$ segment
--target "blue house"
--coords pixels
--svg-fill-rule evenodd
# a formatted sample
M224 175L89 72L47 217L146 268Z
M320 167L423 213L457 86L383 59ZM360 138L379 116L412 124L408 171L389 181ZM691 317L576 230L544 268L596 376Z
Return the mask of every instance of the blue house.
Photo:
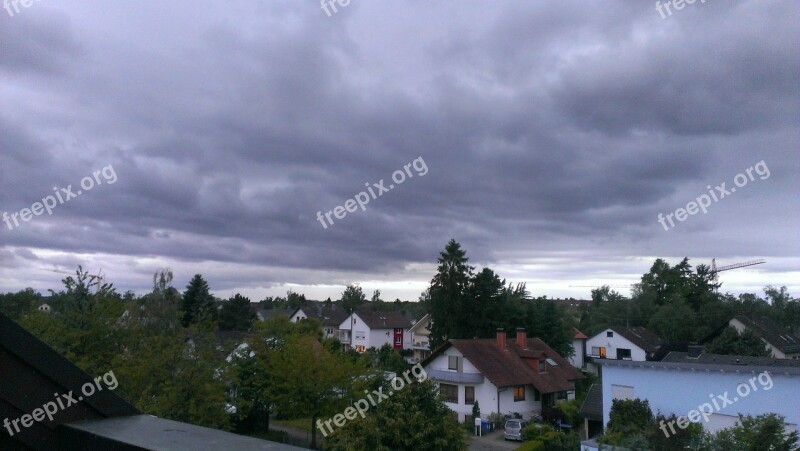
M768 413L777 413L785 418L787 431L796 431L800 422L800 362L792 360L708 354L702 353L702 347L691 346L689 352L671 352L660 362L649 361L641 362L618 360L603 360L602 398L603 426L608 424L613 399L647 399L655 415L658 411L667 416L674 414L683 418L682 428L686 427L687 421L701 423L705 430L712 433L737 423L739 414L755 416ZM682 424L663 425L665 434L669 435Z

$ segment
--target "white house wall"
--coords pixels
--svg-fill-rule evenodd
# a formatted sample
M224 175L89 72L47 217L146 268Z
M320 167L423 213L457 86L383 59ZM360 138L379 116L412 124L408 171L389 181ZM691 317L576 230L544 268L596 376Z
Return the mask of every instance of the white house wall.
M479 384L442 382L448 384L458 386L458 403L444 402L448 407L458 415L458 421L463 422L466 415L471 415L473 404L465 404L465 386L475 386L475 398L479 405L483 418L494 412L498 412L498 388L485 376L483 382ZM541 412L541 403L534 401L534 390L532 386L526 386L526 392L525 401L515 402L513 398L513 389L510 387L500 392L499 412L503 414L519 413L527 420L532 414ZM476 367L468 360L464 359L463 354L454 347L450 347L425 366L426 371L430 369L457 372L449 369L449 356L456 356L463 358L462 372L467 373L480 373Z
M376 329L374 330L370 330L369 337L369 343L367 347L372 347L379 348L385 344L393 345L392 340L392 334L390 331L389 336L386 335L387 329Z
M366 348L374 347L379 348L385 344L388 344L393 347L393 335L394 329L370 329L368 325L356 314L352 318L348 316L339 326L338 330L351 330L352 325L351 344L352 347L362 345ZM404 328L403 337L403 349L411 349L411 333L408 328ZM357 339L356 336L363 332L364 339Z
M585 340L573 340L572 345L574 353L569 359L571 365L577 368L583 368L584 363L585 347Z
M771 352L773 357L781 359L791 358L791 356L788 356L780 350L767 341L762 338L761 337L761 341L766 345L767 349ZM729 326L734 327L741 335L747 328L745 325L737 319L734 318L729 321Z
M607 329L586 341L586 355L593 355L592 347L606 347L606 359L616 359L617 351L618 348L627 349L631 349L631 361L646 361L646 354L644 350L611 329ZM608 331L613 332L613 337L606 337Z
M800 422L800 375L788 375L777 370L770 370L769 377L763 376L761 380L753 381L757 391L749 384L749 379L758 376L759 372L744 368L739 373L714 371L708 372L701 370L677 370L629 368L605 365L603 369L603 422L607 425L612 401L612 385L632 387L634 398L647 399L654 414L659 411L666 416L673 414L686 417L691 410L697 410L703 404L716 399L721 409L715 409L707 424L701 417L700 421L706 431L715 432L720 428L727 427L738 413L756 415L773 412L785 417L785 421L795 430ZM750 393L743 397L736 391L739 383L746 383L750 388ZM734 403L723 406L726 402L720 401L719 396L725 397ZM772 387L768 390L764 389L770 386L768 380L772 380ZM745 393L745 389L741 387L741 393Z
M301 309L298 310L298 311L294 313L294 315L290 318L290 322L295 323L308 318L305 312Z

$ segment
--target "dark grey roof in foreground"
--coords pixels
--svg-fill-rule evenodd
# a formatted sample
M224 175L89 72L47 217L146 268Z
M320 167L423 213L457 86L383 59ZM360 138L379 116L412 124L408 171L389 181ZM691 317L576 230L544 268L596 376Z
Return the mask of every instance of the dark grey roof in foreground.
M603 408L602 387L602 383L594 383L590 388L584 401L580 409L581 416L590 420L603 421Z
M697 362L707 364L736 365L753 365L764 366L787 367L796 367L800 368L800 360L784 359L779 359L768 357L757 357L715 354L703 353L697 358L689 358L687 352L671 352L662 359L662 362L686 362L684 363Z
M735 363L736 356L720 356L724 358L733 357L733 360L723 359L717 363L709 360L705 362L698 359L687 358L683 359L678 356L669 357L669 355L664 360L659 362L652 361L640 362L613 360L596 360L598 364L609 367L618 367L643 369L706 372L760 373L767 370L772 374L785 374L800 375L800 367L796 364L787 364L793 360L767 358L766 361L759 360L752 363ZM675 354L686 356L686 353L669 353ZM748 358L739 356L739 360ZM711 355L718 357L720 355Z
M77 393L84 384L93 382L93 378L9 318L0 313L0 418L12 421L32 412L46 403L53 401L55 393L64 394ZM52 418L34 422L31 426L22 428L20 432L10 435L5 428L0 429L0 450L35 449L58 449L44 446L59 424L70 422L139 414L138 410L111 390L101 390L89 397L79 398L78 402L58 411Z
M84 421L60 425L53 443L48 443L50 449L88 450L111 449L118 451L151 450L190 451L205 449L212 450L256 450L289 451L305 449L279 443L268 441L146 415L135 415L109 419Z

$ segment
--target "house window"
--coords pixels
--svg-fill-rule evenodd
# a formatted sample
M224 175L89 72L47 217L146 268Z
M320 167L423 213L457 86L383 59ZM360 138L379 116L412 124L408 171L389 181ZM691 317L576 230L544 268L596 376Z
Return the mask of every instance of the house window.
M542 373L548 372L547 371L547 360L544 359L539 361L539 372Z
M458 386L449 384L439 384L440 393L446 402L458 403Z
M538 402L539 401L541 400L541 396L539 391L534 388L534 400Z
M474 404L475 400L475 387L473 386L465 386L465 404L470 405L470 404Z
M523 386L514 386L513 391L514 401L516 402L525 400L525 387Z
M566 400L567 398L567 393L566 391L562 391L557 393L557 399L560 400Z
M364 340L365 338L365 332L363 331L356 331L355 334L355 339L358 340Z
M612 336L613 338L613 332L611 331L607 331L607 337L611 338Z
M611 400L620 399L635 399L634 387L628 386L617 385L611 384Z
M460 363L460 357L456 356L449 356L448 359L448 369L453 370L460 371L461 366Z
M591 355L592 356L600 358L605 358L606 356L606 351L605 347L594 347L593 345Z
M618 348L617 351L617 359L623 360L630 360L631 358L631 349Z
M356 350L354 351L361 353L365 352L366 348L364 345L356 345L354 349Z

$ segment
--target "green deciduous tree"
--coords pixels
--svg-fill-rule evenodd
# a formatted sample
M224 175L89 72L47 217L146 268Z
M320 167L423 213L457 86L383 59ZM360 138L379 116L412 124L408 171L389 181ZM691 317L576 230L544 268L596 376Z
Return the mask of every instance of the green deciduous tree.
M375 451L463 451L466 446L463 430L452 418L452 413L439 396L437 387L429 380L420 383L414 382L397 391L390 397L368 411L363 419L358 416L330 435L325 442L325 449L330 451L370 450Z
M631 435L635 433L643 434L654 419L648 400L642 400L638 399L616 399L612 401L612 406L609 415L609 421L607 427L607 433L620 433L626 435Z
M343 358L327 349L313 337L300 335L290 335L284 339L284 343L275 349L270 350L266 353L255 349L258 355L266 355L266 364L270 379L266 394L274 403L281 414L296 418L310 418L312 431L312 447L316 447L317 439L316 419L336 414L348 404L348 400L360 394L366 383L358 378L365 374L365 369L356 362Z
M760 450L779 451L798 451L798 431L786 434L783 416L773 414L765 414L754 417L749 415L745 416L739 415L739 422L736 426L719 431L713 441L716 449L738 451Z
M366 302L366 297L361 287L356 284L351 284L346 287L341 296L340 301L343 309L348 312L351 312L357 309Z
M12 293L0 294L0 311L13 320L17 321L25 314L32 312L38 305L42 296L32 288L27 288L16 293Z
M701 446L709 440L700 423L696 423L690 422L686 428L677 427L677 416L673 414L667 417L659 413L654 419L645 432L645 436L650 444L650 448L654 451L664 451L681 450L710 451Z
M687 344L695 339L696 321L696 313L688 303L681 296L674 296L671 300L667 301L664 305L660 306L656 312L651 318L647 326L650 330L663 339L668 342L676 344Z
M764 342L755 333L750 330L744 330L741 334L734 328L729 326L724 329L722 333L711 342L708 348L708 352L716 354L734 355L760 357L770 357L772 354L767 348Z

